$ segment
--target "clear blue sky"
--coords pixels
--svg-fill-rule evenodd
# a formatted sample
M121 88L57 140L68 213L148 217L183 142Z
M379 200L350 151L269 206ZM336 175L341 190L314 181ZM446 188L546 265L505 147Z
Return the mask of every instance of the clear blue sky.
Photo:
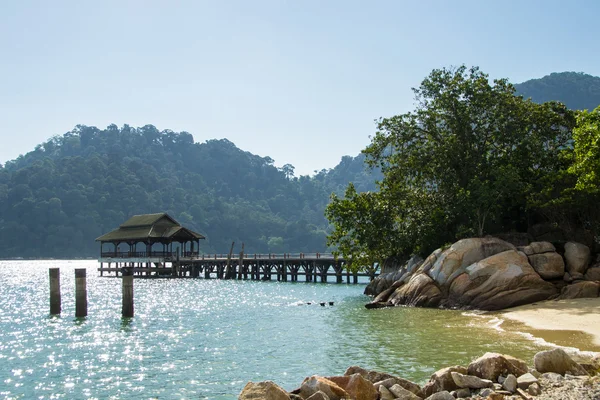
M516 83L553 72L574 71L600 76L600 1L497 0L456 1L329 1L325 0L271 1L15 1L0 2L0 163L17 157L54 135L66 133L77 124L105 127L110 124L140 126L151 123L161 129L191 132L198 143L213 138L227 138L244 150L273 158L278 166L291 162L299 175L335 166L343 155L357 155L369 142L377 118L406 112L413 108L413 88L433 69L463 64L479 66L493 78L506 77Z

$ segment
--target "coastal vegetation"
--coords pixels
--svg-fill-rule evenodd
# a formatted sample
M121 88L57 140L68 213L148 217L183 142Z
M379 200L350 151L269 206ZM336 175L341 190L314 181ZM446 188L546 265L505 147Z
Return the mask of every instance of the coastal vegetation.
M361 193L350 183L343 197L334 193L325 213L334 227L327 240L356 265L391 262L402 263L415 253L425 257L435 249L465 238L513 232L527 232L537 226L544 225L561 231L566 239L576 239L594 249L600 234L600 222L598 180L600 168L600 108L590 111L575 111L556 101L537 103L518 94L514 85L504 79L492 80L477 68L462 67L432 71L414 91L417 106L413 111L379 120L376 134L363 152L370 167L380 168L383 174L377 191Z

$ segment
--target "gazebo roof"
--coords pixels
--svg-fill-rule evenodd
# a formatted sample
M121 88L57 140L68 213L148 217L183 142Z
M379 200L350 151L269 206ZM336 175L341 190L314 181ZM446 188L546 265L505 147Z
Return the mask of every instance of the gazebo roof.
M97 238L96 241L107 242L155 241L153 242L169 241L194 240L205 239L204 236L180 225L178 222L166 213L151 214L135 215L120 225L120 227Z

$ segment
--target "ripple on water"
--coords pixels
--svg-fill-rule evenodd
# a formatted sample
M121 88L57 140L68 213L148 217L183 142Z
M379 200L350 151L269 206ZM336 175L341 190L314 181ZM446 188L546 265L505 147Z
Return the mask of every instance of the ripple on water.
M121 289L119 279L96 277L97 262L92 261L0 261L0 396L7 398L69 399L74 398L112 398L145 399L193 398L234 399L247 381L273 380L289 390L298 385L304 377L314 374L331 375L342 374L349 365L359 365L392 373L417 381L423 381L438 368L452 364L465 363L487 351L498 351L529 358L541 347L522 337L496 329L491 318L448 311L404 308L367 310L362 306L368 299L361 294L364 286L347 285L208 280L140 279L135 281L135 318L123 319L120 315ZM88 318L74 319L74 268L87 267ZM61 267L62 313L60 317L48 315L48 271L50 267ZM334 301L334 306L318 306L321 301Z

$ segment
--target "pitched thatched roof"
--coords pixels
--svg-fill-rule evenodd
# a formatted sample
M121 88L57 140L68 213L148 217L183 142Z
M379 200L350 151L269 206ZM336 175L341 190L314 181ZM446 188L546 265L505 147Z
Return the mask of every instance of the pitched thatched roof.
M166 213L150 214L136 215L121 224L119 228L112 231L97 238L96 241L107 242L117 242L140 241L154 242L171 241L181 241L205 239L204 236L180 225L180 224Z

